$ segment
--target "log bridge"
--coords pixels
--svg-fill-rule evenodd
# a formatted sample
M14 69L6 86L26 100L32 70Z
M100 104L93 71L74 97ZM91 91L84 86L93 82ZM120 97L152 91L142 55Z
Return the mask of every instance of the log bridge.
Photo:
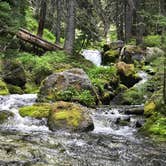
M54 44L45 40L38 36L33 34L30 32L22 28L21 27L17 33L17 37L24 41L28 42L45 50L48 51L62 50L64 49L60 46L56 44Z

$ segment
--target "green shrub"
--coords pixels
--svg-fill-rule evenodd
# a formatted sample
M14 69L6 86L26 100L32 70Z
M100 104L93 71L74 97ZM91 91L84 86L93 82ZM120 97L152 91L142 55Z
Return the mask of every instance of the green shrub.
M146 36L144 39L144 43L146 46L153 47L160 47L161 45L161 36L159 35L148 35L150 36Z
M93 85L99 89L102 90L104 90L104 85L108 83L108 84L115 83L113 82L117 83L117 79L118 80L116 67L112 66L113 67L104 67L100 66L102 67L98 67L90 68L87 72L87 73L91 80Z

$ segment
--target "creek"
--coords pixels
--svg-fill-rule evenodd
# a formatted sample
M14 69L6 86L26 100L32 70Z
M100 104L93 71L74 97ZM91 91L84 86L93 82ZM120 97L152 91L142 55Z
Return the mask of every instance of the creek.
M19 107L34 104L38 95L34 94L26 94L22 95L16 95L0 96L0 111L6 111L15 115L11 117L6 122L0 125L0 166L166 166L166 144L154 142L152 139L141 134L138 127L146 119L141 115L129 115L125 113L134 109L143 110L143 105L123 106L103 106L90 113L94 122L94 129L92 132L84 133L74 133L60 130L53 132L48 129L46 119L39 120L26 117L24 118L19 115L18 111ZM97 52L93 52L88 52L87 59L91 59L91 61L99 67L101 63L101 55ZM147 75L143 72L138 73L143 79L137 84L134 86L140 86L147 81ZM88 58L92 53L96 54L92 57Z

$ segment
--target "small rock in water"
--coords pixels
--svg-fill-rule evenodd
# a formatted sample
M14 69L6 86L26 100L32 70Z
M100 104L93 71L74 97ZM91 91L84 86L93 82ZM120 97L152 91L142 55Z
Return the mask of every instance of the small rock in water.
M144 123L144 121L142 120L137 120L135 124L135 127L138 128L142 127Z

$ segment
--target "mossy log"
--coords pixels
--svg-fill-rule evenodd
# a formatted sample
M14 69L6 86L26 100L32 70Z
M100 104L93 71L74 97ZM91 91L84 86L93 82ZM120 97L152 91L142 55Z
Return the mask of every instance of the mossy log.
M45 50L50 51L60 50L64 49L60 46L56 44L51 43L45 40L40 37L35 35L24 29L20 28L18 32L17 33L17 37L20 38L20 39L30 43L34 45L44 49Z

